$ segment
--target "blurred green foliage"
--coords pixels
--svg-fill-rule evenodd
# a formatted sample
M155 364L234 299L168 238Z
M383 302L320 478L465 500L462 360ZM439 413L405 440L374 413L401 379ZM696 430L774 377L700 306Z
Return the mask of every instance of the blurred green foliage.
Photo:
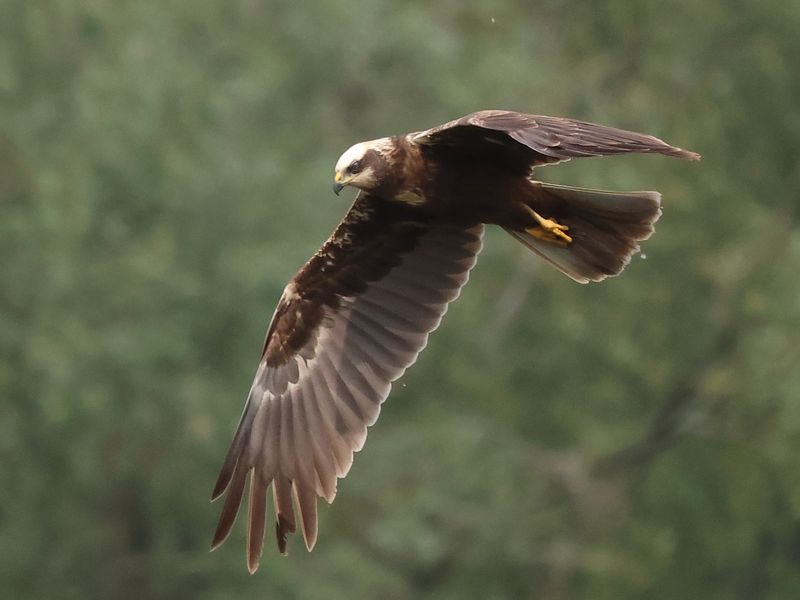
M592 598L796 598L800 584L800 79L800 3L787 0L622 1L348 2L1 0L0 16L0 589L7 598ZM705 155L698 165L652 156L577 161L538 173L551 181L612 189L658 189L666 205L657 233L623 276L600 285L577 286L494 230L471 281L420 359L396 388L333 505L321 507L321 541L311 555L293 538L288 559L278 557L270 542L258 576L246 575L242 526L219 552L206 552L219 507L206 502L255 368L264 330L284 283L326 237L348 206L329 190L334 159L353 141L428 127L476 109L493 107L576 117L652 133Z

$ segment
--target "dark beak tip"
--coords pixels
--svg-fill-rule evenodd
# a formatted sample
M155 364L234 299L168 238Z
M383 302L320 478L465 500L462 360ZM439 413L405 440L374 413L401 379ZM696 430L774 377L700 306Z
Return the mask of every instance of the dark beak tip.
M345 186L340 183L337 182L333 183L333 189L334 193L338 196L344 187Z

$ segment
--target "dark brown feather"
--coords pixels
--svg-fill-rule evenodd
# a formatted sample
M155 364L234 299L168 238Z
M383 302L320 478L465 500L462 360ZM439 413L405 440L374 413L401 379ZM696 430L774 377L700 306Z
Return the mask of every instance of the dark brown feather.
M447 162L470 162L491 163L503 170L515 173L529 172L533 166L555 163L575 157L609 155L625 153L657 153L692 160L701 158L698 154L672 146L653 136L566 118L527 114L501 110L483 110L410 136L411 140L421 146L424 151L435 155L437 159Z
M288 478L280 476L273 479L273 493L276 517L276 535L278 547L281 554L286 554L287 534L296 532L296 525L294 512L292 502L291 489L292 483Z

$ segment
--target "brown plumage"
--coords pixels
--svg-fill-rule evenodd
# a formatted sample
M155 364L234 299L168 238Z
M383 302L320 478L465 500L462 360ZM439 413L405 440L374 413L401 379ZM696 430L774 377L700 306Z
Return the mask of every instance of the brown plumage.
M484 224L498 225L570 277L581 282L598 281L621 271L660 215L660 196L655 192L608 192L551 185L531 179L532 168L577 157L629 153L655 153L695 160L700 155L671 146L655 137L578 121L503 111L482 111L425 131L357 144L343 154L336 166L335 192L348 184L362 190L334 234L286 286L269 327L262 356L242 415L211 498L226 495L211 549L218 547L231 531L250 475L247 554L250 573L258 568L266 525L267 489L272 484L278 550L285 554L288 533L295 533L298 521L309 551L317 540L317 496L331 502L336 494L337 479L346 475L394 382L410 367L466 281L480 251Z

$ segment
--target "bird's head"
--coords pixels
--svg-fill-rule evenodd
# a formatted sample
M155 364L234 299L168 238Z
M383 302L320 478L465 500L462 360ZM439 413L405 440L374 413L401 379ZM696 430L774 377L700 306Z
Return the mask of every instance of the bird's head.
M357 143L346 150L336 162L333 189L337 196L345 186L352 186L365 191L376 190L384 181L384 175L389 167L387 157L392 145L390 138L383 138L376 140Z

